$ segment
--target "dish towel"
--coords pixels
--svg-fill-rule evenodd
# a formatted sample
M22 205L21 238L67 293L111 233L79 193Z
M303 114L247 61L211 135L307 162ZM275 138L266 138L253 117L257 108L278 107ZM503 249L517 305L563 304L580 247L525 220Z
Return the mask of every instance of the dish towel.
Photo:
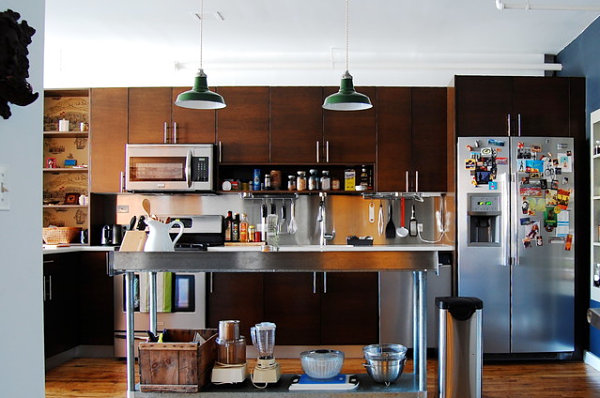
M157 272L157 312L172 312L172 281L173 277L171 272ZM145 272L140 274L140 312L149 312L150 297L149 296L150 274Z

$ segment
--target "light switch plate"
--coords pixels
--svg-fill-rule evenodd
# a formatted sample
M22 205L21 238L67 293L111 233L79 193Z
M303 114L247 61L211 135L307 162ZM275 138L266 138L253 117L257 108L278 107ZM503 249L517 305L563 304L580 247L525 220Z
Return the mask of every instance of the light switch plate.
M8 165L0 165L0 210L10 210L9 192L8 185L8 180L7 176L8 172Z

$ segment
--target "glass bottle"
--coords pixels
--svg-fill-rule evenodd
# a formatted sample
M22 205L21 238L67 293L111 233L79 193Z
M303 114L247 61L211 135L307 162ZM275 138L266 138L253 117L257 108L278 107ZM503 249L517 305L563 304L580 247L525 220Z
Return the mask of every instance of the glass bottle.
M318 190L319 188L319 180L317 176L317 170L315 169L311 169L309 170L310 174L308 181L308 190L311 191Z
M361 191L362 190L367 190L369 186L369 175L367 171L366 166L363 165L361 169L360 180Z
M296 189L296 176L292 175L288 175L288 186L287 184L288 191L295 191Z
M234 213L231 229L231 241L234 242L239 242L239 230L240 218L238 213Z
M248 230L249 227L247 219L247 214L243 213L242 212L239 227L239 232L240 242L247 242L249 241Z
M225 238L224 236L225 241L231 241L231 234L232 220L233 222L232 215L232 211L228 211L225 220Z
M328 170L324 170L322 171L321 184L321 190L326 191L331 189L331 179L329 175L329 171Z

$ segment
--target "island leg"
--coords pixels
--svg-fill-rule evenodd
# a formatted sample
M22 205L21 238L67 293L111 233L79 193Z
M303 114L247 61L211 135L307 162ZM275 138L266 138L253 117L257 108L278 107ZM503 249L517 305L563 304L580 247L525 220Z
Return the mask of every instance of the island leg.
M150 272L149 295L149 329L156 337L157 333L157 272Z
M413 274L413 358L414 370L419 391L427 391L427 332L426 281L426 275L424 271L415 271Z
M134 397L135 387L135 364L134 341L134 279L135 277L133 272L125 272L126 290L126 332L127 358L127 398Z

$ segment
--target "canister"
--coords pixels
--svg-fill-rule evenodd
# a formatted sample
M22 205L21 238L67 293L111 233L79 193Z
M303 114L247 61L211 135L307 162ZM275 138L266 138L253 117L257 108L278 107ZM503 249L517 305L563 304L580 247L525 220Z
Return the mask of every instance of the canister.
M259 169L254 169L253 172L252 189L255 191L259 191L261 188L261 170Z
M346 169L344 172L345 181L344 190L347 191L354 191L355 189L356 178L356 174L354 169Z

